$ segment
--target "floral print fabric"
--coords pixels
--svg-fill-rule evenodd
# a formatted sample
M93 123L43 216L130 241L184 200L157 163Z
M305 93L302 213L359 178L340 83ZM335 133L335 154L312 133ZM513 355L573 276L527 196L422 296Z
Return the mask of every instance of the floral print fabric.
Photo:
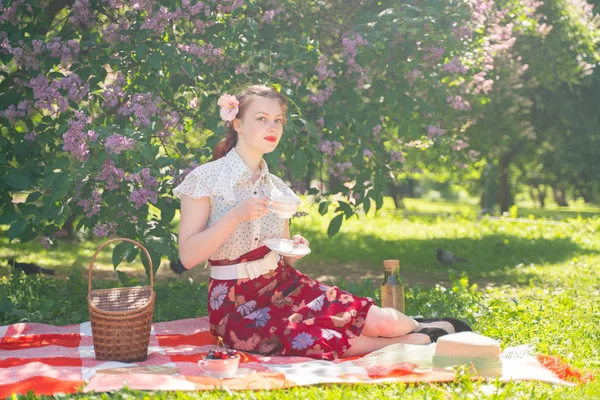
M350 347L349 340L361 334L368 310L375 302L370 298L357 297L334 286L330 287L314 280L288 265L280 261L278 268L255 279L222 280L210 279L208 307L211 331L216 336L221 336L227 346L238 350L268 355L305 356L322 359L331 360L339 357Z

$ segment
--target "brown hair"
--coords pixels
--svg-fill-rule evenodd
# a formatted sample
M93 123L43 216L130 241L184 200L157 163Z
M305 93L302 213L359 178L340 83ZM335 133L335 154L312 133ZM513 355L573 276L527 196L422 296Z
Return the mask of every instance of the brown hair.
M235 95L239 103L239 110L236 116L236 119L242 119L253 97L259 97L277 100L281 106L285 125L285 116L287 113L287 98L282 94L273 88L262 85L254 85L249 87L245 90ZM213 152L213 160L217 160L225 155L236 146L238 137L237 131L234 128L233 121L227 123L227 135L217 143Z

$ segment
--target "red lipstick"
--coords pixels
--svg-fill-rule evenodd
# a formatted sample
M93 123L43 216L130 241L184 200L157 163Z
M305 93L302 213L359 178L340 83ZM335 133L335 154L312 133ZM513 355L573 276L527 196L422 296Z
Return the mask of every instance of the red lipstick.
M265 140L269 141L273 143L277 141L277 137L275 136L268 136L264 138L266 139Z

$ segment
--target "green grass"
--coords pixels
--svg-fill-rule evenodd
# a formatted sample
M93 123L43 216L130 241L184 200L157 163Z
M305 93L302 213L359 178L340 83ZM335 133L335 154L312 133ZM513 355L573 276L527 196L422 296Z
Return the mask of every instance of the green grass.
M312 206L306 206L309 216L293 220L292 233L301 233L311 241L312 254L297 264L298 268L311 274L327 272L338 285L359 295L379 297L377 287L383 259L399 258L407 286L407 314L427 316L451 315L471 321L476 331L500 340L503 347L530 343L538 353L559 355L578 368L600 374L600 240L600 211L588 207L576 211L559 209L536 211L535 220L520 222L477 219L475 209L470 206L408 200L407 210L428 215L395 212L387 198L384 208L378 212L345 221L340 233L330 240L326 233L329 218L320 216ZM0 325L23 321L40 322L58 325L87 321L86 282L81 273L99 242L72 243L49 253L37 243L8 245L4 234L0 248L0 257L18 252L20 259L31 260L61 271L68 279L11 275L0 278ZM277 391L229 393L219 391L190 393L152 393L123 390L110 398L255 398L264 399L395 398L399 397L436 399L459 398L522 398L587 399L600 398L599 380L577 387L566 387L527 382L505 384L477 382L462 376L456 383L433 385L339 385L308 387ZM157 299L154 320L158 322L206 315L207 283L185 277L166 279L156 283ZM436 247L442 247L470 259L449 269L439 266L435 258ZM110 250L99 259L99 265L110 270ZM95 280L95 287L115 286L115 282ZM109 397L82 394L73 397L92 399ZM528 218L530 211L519 209L519 217Z

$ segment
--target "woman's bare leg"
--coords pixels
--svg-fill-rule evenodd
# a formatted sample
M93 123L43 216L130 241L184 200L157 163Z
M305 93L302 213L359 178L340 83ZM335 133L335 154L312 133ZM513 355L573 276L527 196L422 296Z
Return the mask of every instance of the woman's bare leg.
M383 308L373 305L368 311L363 330L362 335L373 337L393 338L405 335L412 332L415 332L423 328L430 327L440 328L449 333L454 333L454 328L451 323L444 321L438 321L426 323L420 323L392 308Z
M362 335L366 336L375 337L394 338L405 335L420 329L421 325L413 319L401 313L397 310L393 308L383 308L373 305L369 310L366 317Z
M417 333L412 333L412 334L396 337L387 338L371 337L363 335L349 340L351 346L343 355L344 357L357 356L363 355L380 349L390 345L401 343L422 345L431 343L428 335Z

